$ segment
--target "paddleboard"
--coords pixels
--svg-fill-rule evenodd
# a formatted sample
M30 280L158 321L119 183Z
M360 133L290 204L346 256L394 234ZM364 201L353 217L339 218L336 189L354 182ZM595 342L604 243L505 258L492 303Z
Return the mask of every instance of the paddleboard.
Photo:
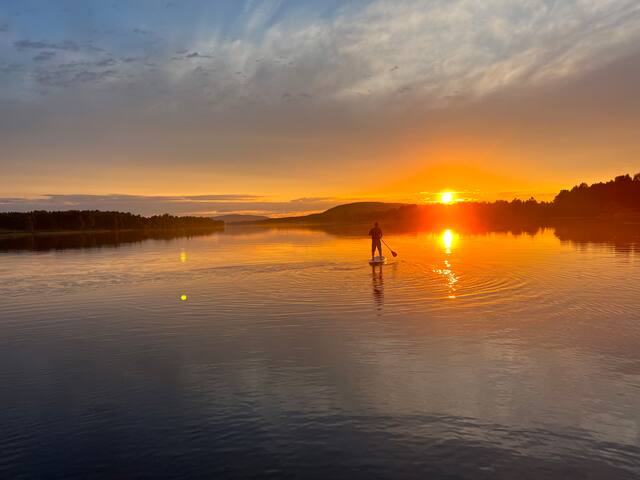
M382 265L386 263L386 257L382 256L375 256L374 258L369 260L369 264L373 266Z

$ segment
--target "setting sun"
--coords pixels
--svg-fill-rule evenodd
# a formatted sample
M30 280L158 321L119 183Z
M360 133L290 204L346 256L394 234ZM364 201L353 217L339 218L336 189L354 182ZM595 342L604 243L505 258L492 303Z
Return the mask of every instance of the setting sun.
M446 204L448 204L453 203L454 199L454 193L452 192L447 191L442 193L440 199L441 203Z

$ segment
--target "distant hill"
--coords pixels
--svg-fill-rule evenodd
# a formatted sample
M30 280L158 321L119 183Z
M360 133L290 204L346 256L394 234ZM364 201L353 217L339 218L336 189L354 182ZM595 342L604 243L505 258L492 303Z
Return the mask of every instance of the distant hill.
M400 203L370 202L357 202L353 203L341 205L329 209L324 212L302 216L278 218L265 220L257 223L266 224L307 224L352 223L368 221L374 221L383 217L407 205Z
M222 221L226 224L231 224L247 222L256 222L270 219L268 218L270 217L255 215L229 214L213 217L212 216L213 220Z

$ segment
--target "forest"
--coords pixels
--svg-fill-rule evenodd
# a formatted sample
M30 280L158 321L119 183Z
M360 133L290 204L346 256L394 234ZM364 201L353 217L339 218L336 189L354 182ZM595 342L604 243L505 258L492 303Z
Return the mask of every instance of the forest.
M41 231L94 231L143 230L208 229L224 229L224 222L204 217L190 216L174 216L167 214L148 217L124 212L88 210L70 210L68 211L48 211L16 212L0 213L0 230L32 232Z
M615 214L640 212L640 172L632 178L628 175L621 175L610 181L597 183L590 185L583 183L568 190L562 190L555 198L553 202L553 215L558 216L597 216Z

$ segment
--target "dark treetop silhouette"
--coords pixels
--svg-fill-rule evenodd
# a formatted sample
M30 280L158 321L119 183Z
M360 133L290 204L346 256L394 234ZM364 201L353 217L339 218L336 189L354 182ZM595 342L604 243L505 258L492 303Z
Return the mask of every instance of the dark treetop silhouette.
M0 229L12 231L24 231L28 232L45 231L94 231L107 230L111 231L124 230L161 230L184 229L218 229L224 227L224 222L203 217L187 216L179 217L166 214L149 217L145 217L129 213L106 211L84 211L72 210L70 211L36 211L24 213L13 212L5 213L0 213Z

